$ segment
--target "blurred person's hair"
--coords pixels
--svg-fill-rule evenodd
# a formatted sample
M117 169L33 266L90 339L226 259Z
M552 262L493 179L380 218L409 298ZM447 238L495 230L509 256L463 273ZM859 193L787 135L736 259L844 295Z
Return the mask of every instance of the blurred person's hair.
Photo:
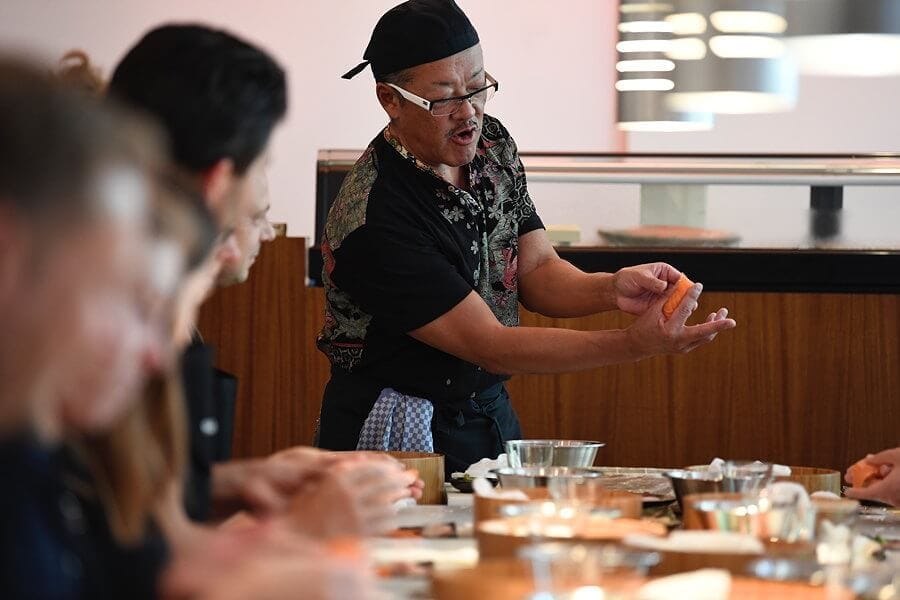
M115 69L109 84L110 95L147 112L160 120L170 137L174 160L181 166L195 173L204 171L223 159L232 159L236 174L241 175L266 147L274 127L286 114L287 98L285 74L281 67L265 52L226 32L199 25L183 24L167 24L151 30L130 50Z
M75 474L69 481L73 488L83 496L96 498L102 504L113 536L121 543L134 543L143 537L154 509L164 496L168 485L184 475L187 431L180 381L172 368L150 375L144 386L141 396L111 428L102 432L87 434L70 432L67 444L91 475L90 480L79 480Z
M151 195L150 212L156 216L158 204L167 202L159 176L163 168L161 136L155 128L130 113L82 92L54 77L48 69L0 55L0 211L29 232L33 239L31 255L38 257L56 247L65 233L82 231L122 207L102 204L109 195L100 192L111 182L104 178L111 168L126 167L141 175ZM163 392L168 381L150 382L148 394L165 398L162 402L141 404L134 412L141 418L130 417L105 440L90 440L75 432L66 432L66 442L87 450L86 466L92 472L94 487L110 518L112 529L124 539L144 525L152 507L151 498L162 491L153 488L164 474L180 472L184 452L183 409L177 396ZM140 469L127 457L114 457L115 451L126 444L143 453ZM207 244L209 223L193 245ZM201 215L200 209L189 208L186 214ZM195 196L191 201L202 206L202 201ZM33 276L40 276L40 269L33 269Z
M93 65L89 57L83 50L73 49L64 54L60 60L57 75L63 82L90 95L101 96L105 91L106 83L99 69Z
M144 533L150 514L162 499L169 485L182 479L185 467L187 436L185 408L180 373L176 364L167 364L158 372L151 375L145 385L141 397L115 425L103 432L84 436L74 435L70 441L70 446L90 470L92 481L83 486L82 493L96 494L103 505L114 536L122 543L136 542ZM166 170L157 180L157 192L151 210L151 233L154 243L162 245L175 244L185 259L184 272L198 268L215 246L217 235L216 225L194 180L176 171ZM172 330L172 304L166 314L166 330Z
M22 60L0 55L0 188L0 204L34 229L50 225L63 226L70 230L102 213L106 208L97 201L102 178L113 166L133 167L145 174L157 171L161 163L161 138L156 129L129 113L109 104L104 104L62 83L47 70ZM55 237L45 234L39 240L38 249L49 246Z

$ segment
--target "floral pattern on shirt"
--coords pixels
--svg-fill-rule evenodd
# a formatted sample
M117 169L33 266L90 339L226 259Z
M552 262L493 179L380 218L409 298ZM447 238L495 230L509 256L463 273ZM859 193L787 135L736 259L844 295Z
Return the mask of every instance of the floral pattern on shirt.
M360 309L348 295L332 284L330 276L334 268L334 253L349 234L365 224L369 193L378 175L374 149L370 146L361 156L343 182L337 198L330 209L321 246L323 258L323 277L325 281L326 301L323 329L318 340L331 339L326 352L334 363L349 365L356 364L362 357L364 339L372 317Z
M340 189L338 197L332 205L325 226L325 235L329 248L333 251L338 249L345 238L353 231L365 224L369 193L378 174L374 149L370 146L362 154L344 180Z
M536 213L527 189L524 170L513 141L500 122L486 114L474 160L467 166L468 190L460 189L443 179L430 167L419 160L384 128L380 137L416 170L426 173L423 195L414 202L425 202L436 209L435 218L445 220L458 234L459 249L465 256L465 272L459 272L472 286L504 326L515 326L519 324L518 301L518 240L521 226ZM370 146L360 158L347 176L329 213L321 246L324 262L323 276L326 296L325 324L317 340L318 347L327 354L333 364L350 371L361 364L373 317L361 309L351 296L337 287L331 277L335 267L335 253L350 234L365 225L370 193L379 177L378 153L391 150L376 140L380 147ZM408 178L413 173L386 173L382 176Z
M500 322L507 326L514 326L519 324L517 268L519 225L536 211L528 192L524 168L519 158L515 144L498 120L485 114L481 136L475 158L468 166L469 192L444 181L433 169L416 158L385 129L384 135L398 153L422 170L428 172L440 181L436 199L445 218L453 224L465 218L467 227L478 232L478 239L473 241L472 252L480 258L472 274L476 289Z

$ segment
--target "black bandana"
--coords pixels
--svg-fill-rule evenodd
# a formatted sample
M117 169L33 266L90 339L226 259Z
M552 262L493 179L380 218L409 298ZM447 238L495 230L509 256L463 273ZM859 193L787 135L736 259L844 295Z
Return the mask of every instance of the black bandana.
M370 64L376 78L408 68L442 59L479 44L479 37L471 23L454 0L408 0L385 13L379 20L374 29L368 46L363 56L364 61L342 76L345 80L352 78Z

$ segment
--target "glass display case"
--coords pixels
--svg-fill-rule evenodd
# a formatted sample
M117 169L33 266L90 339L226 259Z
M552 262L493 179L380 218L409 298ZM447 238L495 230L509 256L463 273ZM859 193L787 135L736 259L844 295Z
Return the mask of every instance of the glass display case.
M702 155L521 153L532 197L560 255L587 271L613 271L625 265L662 260L674 264L710 289L740 291L900 292L900 155ZM316 236L320 239L325 217L345 175L361 151L322 150L318 157ZM317 278L316 263L311 262L310 276Z

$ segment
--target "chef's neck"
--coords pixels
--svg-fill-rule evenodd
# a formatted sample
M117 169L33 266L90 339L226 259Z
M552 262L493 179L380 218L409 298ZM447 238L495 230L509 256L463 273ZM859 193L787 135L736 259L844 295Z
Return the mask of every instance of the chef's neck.
M452 166L445 164L432 164L425 160L413 150L397 127L394 127L389 124L387 130L387 134L398 142L407 152L411 154L419 161L433 170L438 177L461 189L468 190L469 186L467 165L459 166Z

